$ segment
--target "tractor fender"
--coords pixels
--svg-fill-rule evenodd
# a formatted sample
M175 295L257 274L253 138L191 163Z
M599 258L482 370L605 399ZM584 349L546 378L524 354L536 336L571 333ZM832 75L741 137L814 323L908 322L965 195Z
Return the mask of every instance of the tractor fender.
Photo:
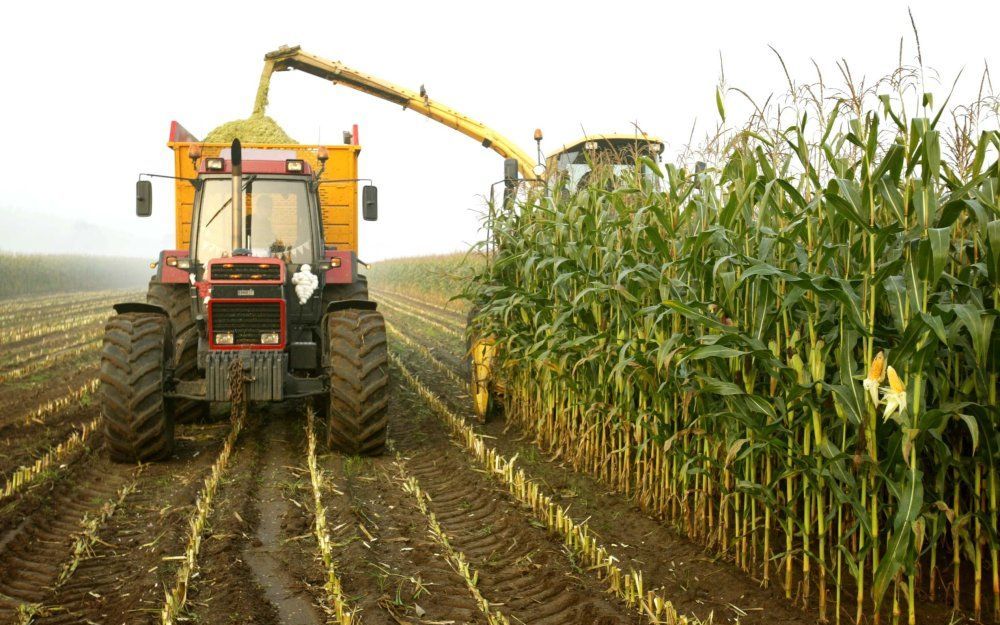
M168 312L160 306L154 304L138 302L114 303L113 308L117 314L136 313L154 313L163 315L169 317Z
M368 300L336 300L328 303L325 313L329 313L334 311L351 309L360 310L376 310L377 306L376 302Z

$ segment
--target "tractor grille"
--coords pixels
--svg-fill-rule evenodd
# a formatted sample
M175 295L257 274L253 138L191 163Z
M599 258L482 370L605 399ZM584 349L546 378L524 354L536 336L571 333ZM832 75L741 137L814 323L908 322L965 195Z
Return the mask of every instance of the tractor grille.
M249 281L266 280L275 281L281 279L281 265L272 263L223 263L211 265L210 274L210 280L230 280Z
M234 336L234 345L261 345L261 333L282 333L281 320L281 304L277 302L249 302L212 302L212 335L222 332L232 332Z

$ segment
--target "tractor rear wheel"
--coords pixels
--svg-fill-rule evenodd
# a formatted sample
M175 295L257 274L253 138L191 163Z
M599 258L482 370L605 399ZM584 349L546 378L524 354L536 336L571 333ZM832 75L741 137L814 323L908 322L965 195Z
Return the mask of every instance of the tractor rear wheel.
M147 293L147 302L162 307L167 313L170 319L173 341L174 367L174 377L179 380L192 380L198 377L197 359L198 341L198 333L192 313L191 298L187 284L168 284L156 282L155 278L150 281ZM208 419L210 407L208 402L185 399L179 399L175 401L174 409L177 422L184 423Z
M351 455L380 455L383 451L386 443L388 424L388 355L384 320L380 312L369 310L347 309L330 312L325 318L328 354L329 399L325 404L328 430L327 441L330 446Z
M168 318L158 313L127 313L113 316L106 322L101 357L99 397L104 434L112 459L119 462L141 462L165 458L172 453L174 441L174 422L170 402L164 395L164 374L171 357L171 332Z

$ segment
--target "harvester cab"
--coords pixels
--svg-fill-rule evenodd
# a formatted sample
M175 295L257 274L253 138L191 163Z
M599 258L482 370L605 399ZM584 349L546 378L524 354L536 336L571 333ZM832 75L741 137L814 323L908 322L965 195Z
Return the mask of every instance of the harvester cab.
M241 370L245 400L271 402L310 397L328 419L328 443L352 454L376 454L385 447L387 407L387 360L384 321L369 297L366 278L358 273L357 240L358 188L356 127L345 145L283 145L200 142L174 121L168 145L174 150L177 249L162 251L144 303L120 303L108 323L102 356L101 399L104 428L113 458L124 461L147 461L171 454L174 422L206 415L211 403L231 401L233 369ZM152 191L148 179L137 183L137 215L151 215ZM363 219L377 219L377 190L366 185L361 192Z
M654 185L657 179L648 165L642 163L644 157L654 162L659 161L663 148L662 140L642 135L628 134L603 134L584 137L564 146L546 158L545 169L549 186L560 185L572 192L602 180L607 180L630 170L638 171L643 179Z

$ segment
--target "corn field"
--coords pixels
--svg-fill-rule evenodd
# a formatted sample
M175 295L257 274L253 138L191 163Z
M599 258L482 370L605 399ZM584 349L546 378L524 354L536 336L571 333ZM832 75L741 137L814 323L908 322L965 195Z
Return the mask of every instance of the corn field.
M143 287L149 278L148 259L74 255L13 254L0 252L0 299L31 294L46 294L62 291L82 291L115 288Z
M482 265L483 259L482 255L457 252L456 253L412 258L389 259L374 263L368 273L372 284L376 284L380 290L418 298L442 306L450 306L457 309L462 302L451 302L452 297L462 289L470 276Z
M496 250L465 293L478 311L472 332L496 339L506 415L575 468L590 472L674 526L811 611L822 622L918 622L926 600L955 606L979 619L1000 619L998 386L1000 334L994 327L1000 299L1000 133L984 129L997 104L986 96L968 108L939 105L901 72L869 89L850 86L833 94L821 84L795 89L787 102L759 107L746 127L720 130L698 155L708 166L662 165L641 156L635 172L610 176L576 192L554 187L524 190L514 206L494 207L488 247ZM719 112L725 120L724 90L719 91Z

